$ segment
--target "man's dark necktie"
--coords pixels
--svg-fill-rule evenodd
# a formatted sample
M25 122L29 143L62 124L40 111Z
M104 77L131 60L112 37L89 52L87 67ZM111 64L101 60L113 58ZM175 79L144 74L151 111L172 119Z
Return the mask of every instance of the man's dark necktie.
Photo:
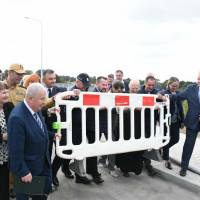
M49 88L48 90L49 94L48 92L48 97L51 98L52 96L51 89Z
M44 133L44 129L42 123L39 118L38 114L36 113L33 114L33 115L39 126L43 131Z

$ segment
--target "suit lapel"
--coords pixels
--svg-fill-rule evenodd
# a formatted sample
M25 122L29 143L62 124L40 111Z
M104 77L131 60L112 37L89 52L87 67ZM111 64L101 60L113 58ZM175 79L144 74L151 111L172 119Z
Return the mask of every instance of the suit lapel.
M57 88L58 87L54 86L52 92L52 96L56 95L58 93Z
M45 139L47 139L44 132L42 130L39 126L37 122L32 115L26 106L23 101L22 101L24 109L24 111L27 117L38 131Z

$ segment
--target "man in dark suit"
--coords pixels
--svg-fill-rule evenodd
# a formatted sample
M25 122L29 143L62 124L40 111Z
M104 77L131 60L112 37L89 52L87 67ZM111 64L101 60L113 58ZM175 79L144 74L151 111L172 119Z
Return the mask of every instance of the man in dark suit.
M156 81L154 77L150 76L145 79L145 87L137 92L139 93L137 94L152 94L157 95L157 91L158 92L155 88ZM147 108L145 110L145 137L148 138L150 137L151 131L150 133L151 127L151 115L150 110L151 109ZM145 168L147 169L149 177L150 176L155 176L157 173L154 169L152 165L151 164L151 160L146 158L143 158L145 164ZM156 132L156 122L157 122L159 117L158 116L158 107L156 107L154 113L154 123L155 127L154 131ZM154 134L153 132L152 134Z
M156 83L155 84L155 90L160 91L164 90L163 89L161 85ZM155 78L155 77L154 73L151 73L151 72L147 74L146 77L146 78L150 76ZM145 84L144 84L140 86L140 90L144 89L145 88Z
M28 87L26 95L25 100L21 102L18 106L14 108L9 118L8 125L8 143L10 159L10 169L12 173L17 175L21 177L22 181L27 182L32 182L32 176L45 176L46 178L45 182L44 195L33 196L33 200L45 200L51 189L52 180L51 163L48 150L49 146L49 138L52 139L59 135L48 131L43 119L41 111L40 111L45 102L46 92L45 88L39 83L34 83ZM29 195L25 194L17 194L16 197L17 200L29 200Z
M87 121L86 126L86 131L88 140L90 144L94 143L95 141L95 112L93 108L88 108L86 114L87 119L85 120ZM98 172L97 161L97 157L90 157L86 159L86 171L87 173L92 175L94 182L99 184L100 183L104 182L105 181L101 178L101 174ZM99 128L100 134L102 133L106 133L108 132L107 123L107 109L103 107L104 108L100 108L99 117ZM101 92L106 93L107 85L107 78L102 76L101 76L97 78L95 87L93 91L94 92ZM98 140L100 137L96 139Z
M178 94L169 94L167 95L171 101L182 101L187 99L188 105L188 110L187 115L185 121L185 126L187 127L186 132L186 138L183 149L181 166L180 175L181 176L186 176L186 171L188 167L189 163L191 157L198 133L200 130L200 73L198 73L197 80L197 84L193 84L189 85L188 86L184 91ZM164 94L160 94L159 93L158 98L162 99Z
M123 71L122 70L118 70L115 72L116 80L117 80L121 81L124 85L124 90L122 91L129 92L129 83L128 83L124 81L123 80ZM109 91L112 87L112 84L110 84L110 86Z
M54 71L50 69L48 69L43 72L43 81L45 84L45 86L47 93L46 97L48 98L52 98L59 93L67 91L67 89L63 87L58 87L54 84L56 84L56 75ZM55 152L55 157L52 163L52 167L53 183L55 186L59 186L59 181L57 177L57 173L62 164L63 160L62 158L58 157L56 153ZM57 121L56 115L51 115L50 119L49 117L45 118L45 122L47 126L48 130L53 131L57 131L52 128L52 123ZM66 121L66 106L61 106L61 114L60 112L61 117L61 121ZM62 129L61 131L62 137L60 144L61 145L66 145L66 129ZM69 169L70 168L66 168L64 172L66 177L69 178L74 178L74 177ZM51 141L49 146L50 156L51 158L52 153L53 141ZM70 161L71 160L67 160L68 166Z

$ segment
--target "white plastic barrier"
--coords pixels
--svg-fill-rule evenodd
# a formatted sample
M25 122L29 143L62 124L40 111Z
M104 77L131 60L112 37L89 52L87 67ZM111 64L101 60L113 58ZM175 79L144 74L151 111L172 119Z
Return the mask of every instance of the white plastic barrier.
M66 122L60 122L60 114L57 113L57 122L54 123L54 128L58 129L58 133L60 133L61 129L67 129L67 146L60 146L59 144L58 137L56 140L56 152L58 156L67 159L75 159L79 160L85 157L91 157L95 156L121 153L135 151L150 149L158 149L168 144L169 140L169 125L168 123L170 115L169 110L169 101L167 98L167 102L156 102L156 95L133 94L121 93L101 93L85 92L81 92L77 101L71 100L62 100L62 97L69 95L74 95L74 92L70 91L57 95L56 100L56 106L62 105L66 105ZM82 143L79 145L73 145L72 140L72 108L81 108L82 112ZM96 139L94 143L90 145L87 141L86 132L86 108L95 108L95 133ZM102 107L106 107L108 116L108 137L106 142L102 143L99 139L99 109ZM118 141L112 141L112 129L111 114L112 108L116 108L116 106L119 110L119 125L120 129L119 133L120 137ZM130 134L131 136L129 140L124 140L123 135L123 113L125 107L130 107L130 114L132 123L131 124L131 130ZM141 114L141 135L140 139L135 139L134 134L134 109L137 107L142 107ZM149 138L145 138L145 108L149 108L151 112L151 134ZM160 118L159 123L160 129L157 134L154 134L155 123L154 118L154 108L159 105ZM68 155L62 152L68 150L72 150L72 154ZM166 124L167 130L164 136L164 122ZM167 109L167 113L164 117L164 105Z

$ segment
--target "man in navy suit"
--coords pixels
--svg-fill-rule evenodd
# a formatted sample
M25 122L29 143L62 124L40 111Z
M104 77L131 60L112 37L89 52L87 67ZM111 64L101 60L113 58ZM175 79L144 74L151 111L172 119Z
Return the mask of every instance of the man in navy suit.
M45 84L45 86L47 93L46 97L48 98L52 98L59 93L67 91L68 90L64 87L59 87L55 85L56 83L56 75L54 71L50 69L46 69L48 70L44 70L43 75L43 81ZM52 169L53 183L55 186L59 186L59 181L57 177L57 173L63 162L63 159L57 156L55 152L55 157L53 160L52 165ZM45 118L45 122L47 126L47 129L51 131L57 131L52 128L52 123L57 121L57 119L56 115L51 115L51 117ZM61 121L66 121L66 106L60 106L61 108L61 114L60 112L61 117ZM60 144L61 145L66 145L66 129L62 129L61 131L62 137ZM69 178L74 178L74 177L69 169L69 167L66 167L66 168L64 172L66 177ZM53 141L51 141L49 146L50 158L52 154ZM69 164L70 160L66 160L66 166L69 166Z
M124 83L124 90L123 91L129 92L129 84L130 83L123 81L123 71L122 70L118 70L115 72L116 80L118 80ZM112 87L112 84L110 84L110 86L109 91Z
M157 91L158 92L155 88L156 81L154 77L150 76L149 76L145 79L145 83L143 88L138 91L138 94L150 94L157 95ZM149 108L146 108L145 111L145 137L148 138L151 136L151 112ZM149 177L150 176L154 176L158 173L156 171L151 164L151 160L146 158L143 158L145 164L145 168L147 169ZM156 132L156 124L158 120L159 117L158 112L159 107L155 107L154 112L154 119L155 129L154 129Z
M33 196L33 200L45 200L51 189L52 180L51 163L48 150L49 146L49 138L52 139L59 135L48 131L43 119L42 114L40 110L45 103L46 91L42 85L38 83L34 83L29 86L27 90L25 100L15 107L10 115L8 123L8 143L10 160L10 169L12 173L17 175L21 177L22 181L27 182L32 182L32 176L45 176L46 178L44 191L44 195ZM25 194L17 194L16 197L17 200L29 200L29 195Z
M198 133L200 130L200 73L199 71L197 78L197 84L193 84L189 85L188 86L184 91L178 94L170 94L165 96L168 96L170 100L175 101L179 100L180 101L186 100L187 98L188 106L188 110L187 115L185 121L185 126L187 127L186 132L186 138L185 143L183 148L182 159L181 165L180 176L186 176L186 171L188 167L189 163L193 150L196 140ZM158 98L162 99L163 98L162 94L158 94Z

